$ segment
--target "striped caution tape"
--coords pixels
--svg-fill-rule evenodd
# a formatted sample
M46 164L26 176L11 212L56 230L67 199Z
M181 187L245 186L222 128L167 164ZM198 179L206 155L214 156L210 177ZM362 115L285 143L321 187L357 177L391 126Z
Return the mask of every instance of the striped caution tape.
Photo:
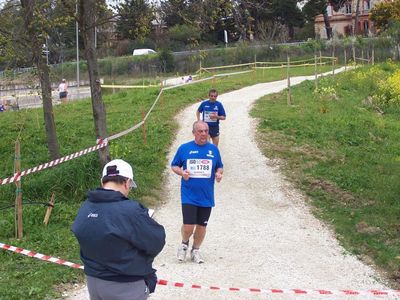
M218 291L243 292L274 294L308 295L347 296L393 296L400 297L400 290L356 290L346 289L342 290L308 289L274 289L252 288L221 287L215 286L204 286L196 284L188 284L179 282L175 282L159 279L157 282L158 285L169 286L180 288L199 289ZM69 267L79 269L85 269L82 265L74 263L58 258L38 253L32 251L1 243L0 244L0 248L6 250L42 260Z
M19 181L21 180L21 177L37 172L41 171L45 169L53 167L62 163L76 158L97 150L104 147L108 145L108 139L99 139L96 145L80 151L71 154L49 162L40 165L20 172L15 173L13 176L6 178L0 180L0 185L3 185Z
M132 88L146 88L159 87L159 85L101 85L102 88L119 88L123 89Z
M245 292L257 293L274 294L280 294L303 295L325 295L330 296L334 295L339 296L352 296L350 295L359 296L400 296L400 290L337 290L326 290L298 289L273 289L251 288L222 287L212 286L204 286L193 284L188 284L176 282L171 282L164 280L158 280L159 285L171 286L181 288L200 289L222 291Z
M25 255L31 257L61 265L67 266L73 268L82 269L85 268L81 265L66 261L62 259L38 253L32 251L17 247L1 243L0 244L0 248L6 250L17 253Z

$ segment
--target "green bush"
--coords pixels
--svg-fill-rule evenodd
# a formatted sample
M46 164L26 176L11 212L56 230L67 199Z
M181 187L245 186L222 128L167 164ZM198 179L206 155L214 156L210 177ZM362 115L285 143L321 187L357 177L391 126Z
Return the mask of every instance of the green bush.
M377 103L387 106L388 105L400 106L400 70L397 70L394 74L390 76L385 80L380 79L378 85L378 90L374 97Z
M201 35L199 28L198 28L194 26L183 24L185 25L176 25L170 28L169 31L169 35L171 39L182 43L186 45L198 45Z
M166 49L162 49L160 53L159 54L159 60L161 68L162 71L163 69L163 72L170 72L174 71L174 63L175 65L174 58L172 52Z

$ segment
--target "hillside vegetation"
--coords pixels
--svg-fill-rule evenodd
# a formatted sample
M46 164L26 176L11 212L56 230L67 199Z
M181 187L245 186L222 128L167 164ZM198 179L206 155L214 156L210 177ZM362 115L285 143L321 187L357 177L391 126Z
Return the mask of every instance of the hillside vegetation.
M400 204L398 199L400 192L400 119L400 73L398 65L389 62L381 65L362 68L333 77L325 78L319 81L317 90L314 82L307 82L295 88L293 94L294 106L288 107L286 93L267 96L260 100L251 113L260 120L258 128L261 148L267 157L278 160L289 177L309 195L316 215L332 224L341 243L350 251L368 263L374 263L387 273L398 288L400 284Z
M393 171L393 165L399 170L398 150L393 145L399 144L399 130L395 121L399 113L396 106L379 99L363 102L371 94L375 92L375 88L366 88L373 80L368 76L360 77L368 68L337 76L334 80L335 97L325 98L325 93L313 94L314 85L311 81L293 89L294 106L287 107L284 94L261 99L253 114L261 119L259 132L268 136L268 144L262 143L268 157L284 157L288 169L305 175L299 185L314 187L308 192L313 198L319 214L335 225L346 246L356 252L374 258L376 263L395 275L395 269L398 264L399 243L393 236L399 229L394 217L399 215L399 207L394 197L398 192L398 172ZM24 207L24 239L14 240L14 209L8 207L13 205L15 196L15 186L5 185L0 187L0 242L9 244L79 263L79 251L77 243L69 230L80 203L84 200L86 191L99 185L100 169L95 152L42 172L23 177L22 184ZM256 83L284 79L286 70L276 69L218 79L166 91L146 123L147 140L144 145L142 128L110 143L111 158L123 158L132 163L139 188L131 192L131 197L136 198L146 205L155 206L162 201L162 184L167 152L175 134L176 126L173 116L183 107L206 97L209 88L214 87L221 93ZM55 298L61 294L61 284L68 284L83 280L83 271L44 262L6 251L0 251L0 299L32 299ZM0 150L3 155L3 162L0 166L1 178L12 175L15 139L20 138L22 168L26 169L48 161L41 109L32 109L0 114L3 137ZM55 106L54 111L62 155L66 155L94 145L95 141L90 100ZM148 112L160 89L144 90L126 90L105 97L108 129L110 135L128 128L139 122L143 112ZM48 201L55 194L56 204L47 228L42 223L46 208L35 203ZM394 73L397 66L389 63L370 70L379 70L380 79ZM377 190L370 180L366 180L376 169L387 178L376 176L384 186ZM291 69L291 76L313 74L314 67ZM351 155L349 167L334 175L335 166L347 165L348 153L341 149L342 143ZM341 193L325 194L321 187L326 182ZM322 125L324 120L331 120L334 112L337 119L334 126L330 123ZM374 169L365 174L363 169L355 166L371 165ZM385 114L377 114L375 101L381 101L380 108ZM362 232L363 227L377 229L378 233ZM348 195L348 202L335 198L335 195ZM329 81L321 80L319 89L327 88ZM305 160L298 162L290 160L298 154ZM330 67L320 67L319 72L329 71ZM326 131L326 137L317 133L318 129ZM369 147L364 147L364 143L374 143ZM357 239L352 238L353 230ZM342 178L337 183L334 178Z

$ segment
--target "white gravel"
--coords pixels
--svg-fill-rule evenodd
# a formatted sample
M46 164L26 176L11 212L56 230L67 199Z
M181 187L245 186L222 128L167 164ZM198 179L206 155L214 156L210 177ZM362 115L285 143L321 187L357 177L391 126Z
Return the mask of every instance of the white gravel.
M167 239L165 248L155 261L154 266L158 271L158 278L173 282L181 282L189 285L196 284L206 287L212 286L223 287L281 289L321 289L333 291L344 289L360 290L387 289L379 275L373 269L346 252L338 243L330 229L314 217L305 203L304 196L282 177L278 168L273 166L261 153L255 142L255 121L249 117L249 111L254 101L267 94L274 93L286 88L287 80L270 83L259 84L236 91L220 95L219 99L224 105L227 112L227 120L221 122L220 150L224 164L224 176L220 184L216 184L216 206L212 211L207 234L201 250L206 262L200 266L191 262L179 263L175 257L180 240L181 213L180 206L180 179L166 165L165 203L156 210L155 218L166 227ZM372 296L320 296L306 295L253 293L249 292L213 291L205 289L181 288L158 285L156 292L151 299L256 299L372 299ZM181 112L177 117L180 125L176 140L172 146L168 158L169 163L179 144L192 139L191 126L195 118L196 103ZM69 293L68 299L73 300L88 299L87 289L82 288ZM296 84L306 79L313 79L313 76L292 78L291 83Z

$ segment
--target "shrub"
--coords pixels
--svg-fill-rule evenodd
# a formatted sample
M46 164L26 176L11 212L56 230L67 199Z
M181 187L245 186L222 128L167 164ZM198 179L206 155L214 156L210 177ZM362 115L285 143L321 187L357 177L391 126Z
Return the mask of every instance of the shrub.
M380 80L378 86L378 92L374 95L374 99L378 104L400 106L400 70L397 70L393 75L389 76L387 80Z
M172 72L174 69L175 62L174 61L174 57L171 51L170 51L166 49L162 49L160 53L159 52L159 57L160 69L164 71L162 72Z
M198 44L201 34L199 28L193 26L187 25L175 25L169 29L169 34L171 39L186 44L184 45L189 45Z

